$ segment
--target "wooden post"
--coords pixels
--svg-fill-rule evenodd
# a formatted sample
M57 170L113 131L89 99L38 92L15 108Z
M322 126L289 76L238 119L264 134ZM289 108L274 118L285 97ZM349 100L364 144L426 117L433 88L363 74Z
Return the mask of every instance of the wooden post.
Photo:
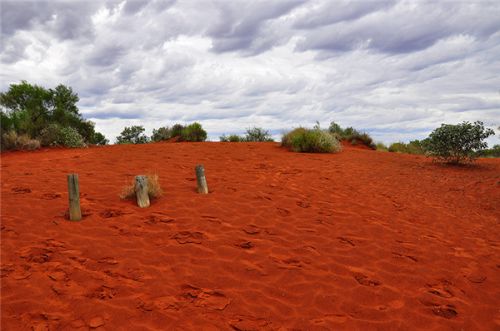
M80 206L79 191L79 187L78 174L69 174L67 177L68 186L69 200L69 219L72 221L78 221L82 218Z
M142 175L140 176L136 176L135 181L135 190L137 201L138 206L141 208L145 208L150 206L150 202L149 198L148 189L147 177Z
M203 165L197 165L195 168L197 180L197 185L198 193L203 194L207 194L209 193Z

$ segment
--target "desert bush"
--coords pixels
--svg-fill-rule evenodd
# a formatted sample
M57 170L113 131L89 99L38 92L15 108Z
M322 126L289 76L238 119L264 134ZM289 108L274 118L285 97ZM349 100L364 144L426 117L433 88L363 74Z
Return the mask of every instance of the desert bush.
M92 138L89 142L90 144L95 145L107 145L109 142L109 140L105 138L105 136L99 132L94 132Z
M383 151L387 152L388 151L388 147L383 143L382 142L378 142L376 145L376 150Z
M327 132L317 129L297 128L285 134L282 138L282 146L286 147L291 150L297 152L322 153L333 153L341 151L341 144L335 137Z
M71 127L62 127L57 124L53 123L41 130L40 136L40 141L43 146L54 146L77 147L81 147L85 146L84 140L77 130Z
M159 176L156 174L146 174L148 189L148 195L150 199L154 199L158 198L162 196L163 192L159 183ZM124 187L120 195L120 198L125 200L129 199L133 199L136 197L135 192L135 178L131 184Z
M245 138L239 136L234 134L228 136L224 135L223 135L219 137L220 142L241 142L245 141Z
M15 131L11 130L2 134L1 139L1 151L12 150L34 150L40 148L40 141L36 139L33 139L26 134L18 135Z
M125 127L121 133L120 136L116 137L118 145L119 144L143 144L148 142L148 137L142 133L145 131L145 130L143 126L133 126L129 127Z
M407 147L405 143L403 142L397 142L390 144L390 145L388 149L389 152L406 153L407 153Z
M244 138L245 141L250 142L270 142L274 141L272 137L268 131L258 127L252 127L254 128L249 128L246 130L246 134Z
M155 142L163 141L168 140L171 138L172 138L172 130L168 127L161 127L157 129L153 129L153 135L151 136L151 140Z
M477 121L472 124L470 122L464 121L463 123L455 125L443 124L432 132L425 144L425 149L427 154L435 159L435 160L453 164L458 164L466 162L473 162L477 157L478 153L486 148L487 144L484 140L495 133L492 129L485 128L483 122Z
M171 129L171 137L181 137L184 129L185 127L183 125L179 124L174 124Z
M182 141L197 142L201 142L205 141L207 137L207 133L202 127L200 123L195 122L191 124L186 126L182 131L180 140Z
M376 146L373 140L369 134L360 132L352 127L348 127L344 129L338 124L334 122L331 122L328 131L331 134L338 140L348 141L353 145L361 144L366 146L372 149L376 149Z
M498 158L500 157L500 146L499 144L495 144L491 149L485 149L477 152L477 156L481 157Z

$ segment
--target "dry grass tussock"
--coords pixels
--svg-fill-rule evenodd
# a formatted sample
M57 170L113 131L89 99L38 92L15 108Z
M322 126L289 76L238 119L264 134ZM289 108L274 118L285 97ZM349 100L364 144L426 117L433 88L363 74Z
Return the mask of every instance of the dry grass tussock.
M150 174L146 175L148 186L148 194L150 199L155 199L161 197L163 193L159 183L159 178L157 174ZM124 187L120 195L120 198L125 200L128 199L135 199L135 177L131 184Z

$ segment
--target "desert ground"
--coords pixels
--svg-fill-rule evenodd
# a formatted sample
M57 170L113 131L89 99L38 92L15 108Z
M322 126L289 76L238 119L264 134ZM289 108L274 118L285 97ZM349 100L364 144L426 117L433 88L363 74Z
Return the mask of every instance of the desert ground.
M347 146L338 154L300 154L287 151L275 143L160 143L143 145L121 145L80 149L60 149L5 153L1 157L1 330L390 330L500 330L500 160L482 159L473 167L454 167L439 165L424 157L374 151ZM157 173L165 194L145 210L119 198L120 191L139 174ZM77 223L66 220L68 204L66 174L79 173L83 220ZM197 194L194 166L204 164L210 195Z

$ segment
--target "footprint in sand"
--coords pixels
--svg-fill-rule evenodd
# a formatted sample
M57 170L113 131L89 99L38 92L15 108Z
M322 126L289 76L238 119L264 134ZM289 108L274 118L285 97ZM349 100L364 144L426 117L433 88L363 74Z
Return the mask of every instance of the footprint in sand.
M144 223L151 225L153 225L159 223L171 223L175 221L174 219L166 215L165 215L157 213L155 214L150 215Z
M204 234L201 232L199 232L181 231L174 235L173 238L174 239L180 244L189 244L187 243L201 244L203 239L204 239Z

